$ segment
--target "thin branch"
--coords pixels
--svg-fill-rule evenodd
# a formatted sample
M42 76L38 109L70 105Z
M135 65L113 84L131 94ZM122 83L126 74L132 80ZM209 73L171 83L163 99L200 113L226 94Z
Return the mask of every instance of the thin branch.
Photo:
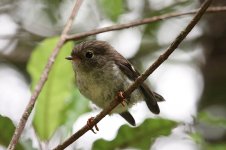
M146 18L141 20L133 21L129 23L113 25L108 27L104 27L99 29L96 29L89 31L86 32L69 35L66 38L67 41L72 40L80 39L88 36L95 35L101 33L110 31L119 30L131 27L142 25L149 23L151 23L166 19L169 19L175 17L194 14L199 10L195 9L190 11L178 13L171 13L162 15L149 18ZM206 12L209 13L213 13L226 12L226 6L218 6L216 7L209 7ZM13 35L9 34L10 35L0 35L0 39L9 39L13 37L18 37L17 35Z
M10 150L14 150L17 143L22 133L28 119L34 107L36 100L42 89L46 81L47 81L48 75L60 50L61 46L62 47L66 40L66 37L72 25L74 19L77 14L83 0L77 0L69 18L63 30L60 38L51 55L48 60L48 62L45 67L43 72L38 83L35 88L35 89L25 110L20 120L19 124L16 129L9 145L7 149Z
M119 30L131 27L142 25L149 23L151 23L163 20L168 19L175 17L194 14L199 10L195 9L190 11L178 13L171 13L162 15L149 18L146 18L141 20L133 21L128 23L122 24L113 25L108 27L105 27L81 33L80 33L69 35L66 38L67 41L72 40L80 39L88 36L95 35L101 33L110 31ZM206 12L209 13L213 13L226 12L226 6L218 6L216 7L209 7ZM14 37L18 37L18 36L8 34L10 35L0 35L0 39L8 39Z
M106 27L100 28L101 29L96 29L86 32L69 35L66 37L67 41L72 40L80 39L88 36L95 35L101 33L118 30L124 29L136 26L143 25L149 23L156 22L162 20L171 18L180 16L189 15L197 13L198 9L194 9L196 10L193 10L185 12L164 14L165 15L155 16L150 18L146 18L141 20L134 21L127 23L123 24L119 24ZM226 6L221 6L217 7L211 7L206 11L209 13L213 13L222 12L226 11Z
M170 55L179 45L185 38L188 34L198 22L202 16L205 12L209 5L211 4L212 0L206 0L202 5L200 9L198 10L196 14L187 26L176 38L163 54L159 56L159 57L143 74L136 79L134 83L130 85L126 91L125 90L123 94L126 98L127 97L146 80L148 76L164 62ZM70 137L64 142L53 149L55 150L60 150L64 149L75 141L79 138L89 130L90 130L90 127L93 127L102 119L114 109L120 102L119 97L118 97L110 103L109 107L106 108L99 113L89 125L90 126L86 125L84 126Z

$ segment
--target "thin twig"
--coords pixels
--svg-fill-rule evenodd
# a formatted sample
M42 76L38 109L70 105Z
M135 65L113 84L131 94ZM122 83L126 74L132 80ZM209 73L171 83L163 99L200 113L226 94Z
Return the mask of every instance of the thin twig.
M178 46L185 38L188 34L198 22L212 1L213 0L208 0L204 2L201 7L193 18L187 26L176 38L163 54L159 56L159 57L143 74L136 79L134 83L130 85L126 91L125 90L123 94L126 98L127 97L146 80L149 75L163 63ZM100 112L89 125L90 126L86 125L84 126L70 137L64 142L56 147L54 150L60 150L64 149L75 141L79 138L98 123L98 122L113 110L120 102L118 99L121 99L118 97L110 103L109 107L108 107Z
M70 16L62 32L61 36L50 57L49 56L48 62L45 67L43 72L38 83L35 88L35 89L25 110L16 129L9 145L7 149L10 150L14 150L17 143L22 133L28 119L34 107L36 100L42 89L46 81L47 81L48 75L60 50L61 46L62 47L66 40L66 37L72 25L74 19L77 14L83 0L77 0Z
M151 23L166 19L169 19L175 17L194 14L199 10L196 9L194 10L193 10L185 12L171 13L162 15L149 18L146 18L141 20L133 21L128 23L122 24L113 25L108 27L105 27L81 33L80 33L69 35L66 38L67 41L72 40L80 39L88 36L95 35L101 33L110 31L119 30L131 27L142 25L149 23ZM209 7L206 12L209 13L214 13L225 12L226 10L226 6L219 6L215 7ZM10 35L0 35L0 39L9 39L13 37L17 37L19 36L8 34Z
M95 35L101 33L118 30L124 29L136 26L143 25L149 23L156 22L162 20L171 18L185 15L189 15L197 13L198 9L196 9L191 11L176 13L171 13L158 16L155 16L150 18L146 18L141 20L133 21L128 23L122 24L113 25L108 27L104 27L99 29L96 29L89 31L86 32L69 35L66 38L67 41L72 40L80 39L88 36ZM226 11L226 6L220 6L218 7L211 7L206 11L209 13L213 13Z

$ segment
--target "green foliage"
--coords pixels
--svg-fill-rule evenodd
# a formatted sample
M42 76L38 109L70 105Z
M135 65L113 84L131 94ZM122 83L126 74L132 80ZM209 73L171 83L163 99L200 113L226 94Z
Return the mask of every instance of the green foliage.
M6 146L6 148L9 144L14 132L15 128L14 124L12 122L9 118L5 117L4 117L0 115L0 145ZM16 148L17 150L21 150L24 148L20 145L22 144L17 144Z
M69 55L73 47L73 43L67 43L61 50L60 54L57 58L53 67L50 72L48 79L38 98L36 106L34 119L33 123L38 136L42 140L46 140L50 139L53 134L59 126L67 122L68 121L73 122L77 119L78 115L82 113L87 110L87 101L80 100L79 92L74 90L75 86L73 80L74 82L74 73L72 69L71 63L64 58ZM56 44L59 38L51 38L43 41L33 52L28 65L28 70L32 78L32 87L34 90L34 86L38 81L45 65L50 54L53 48ZM77 109L79 105L81 108ZM72 115L71 115L73 111L74 115ZM71 116L75 116L72 119Z
M33 142L32 139L23 139L21 143L22 143L23 147L23 150L38 150L38 148L34 148L33 146ZM40 148L40 147L39 146L39 148Z
M219 143L209 143L204 140L201 134L200 134L196 132L197 133L193 133L190 135L194 141L198 144L199 144L200 148L203 150L225 150L226 148L226 143L221 143L223 142Z
M95 150L105 149L109 150L113 150L119 148L125 148L132 147L144 150L149 150L150 146L154 141L157 137L165 135L165 136L170 134L172 128L173 128L178 124L175 122L170 120L160 119L147 119L139 126L134 128L127 125L124 125L120 127L117 137L113 140L111 141L107 141L102 139L98 140L94 143L93 148Z
M65 106L62 111L62 124L67 123L64 126L68 128L69 132L71 129L71 127L76 119L82 114L86 112L90 111L90 108L88 107L89 101L82 96L79 92L78 89L74 89L75 91L74 93L73 91L72 97L66 102Z
M195 142L200 145L201 149L206 150L225 150L226 148L226 143L218 142L220 143L210 143L203 138L201 134L197 131L198 132L193 133L190 135ZM213 115L208 113L204 111L203 111L199 113L197 118L198 120L198 122L200 122L211 125L213 126L226 128L226 119L222 117L217 116L213 116Z
M192 2L195 2L192 0L180 0L182 1L178 0L180 1L175 1L170 5L166 7L162 8L164 9L153 11L145 12L145 16L146 15L150 16L148 17L153 16L157 16L163 14L165 14L177 11L178 10L181 8L181 9L185 9L183 8L185 7L192 4Z
M216 116L214 116L206 112L200 112L198 116L198 120L202 122L216 126L222 127L226 128L226 119L222 117Z
M117 21L118 17L125 11L124 9L124 5L123 0L99 0L100 6L100 7L103 11L104 14L109 18L114 21Z
M195 142L201 145L203 143L203 139L201 135L197 132L193 132L195 133L191 133L190 136L193 140Z
M61 16L58 11L61 4L63 0L43 0L44 4L48 6L47 7L43 7L43 10L46 14L50 20L53 24L58 22L59 18L60 16L61 18Z
M157 34L159 30L159 26L160 28L163 22L164 23L163 21L159 21L148 24L147 24L144 26L143 39L142 43L139 49L139 50L134 57L137 59L141 59L142 61L144 60L143 58L148 56L148 60L150 55L151 54L159 49L166 48L164 47L169 45L159 45L158 41L157 40ZM144 18L158 16L169 13L176 12L174 11L179 9L177 8L182 8L192 3L194 1L188 0L184 0L186 1L176 1L170 5L159 10L154 10L154 11L149 8L146 7L143 9L144 13L143 11Z
M205 150L225 150L226 148L226 143L219 143L217 144L208 144L205 148Z

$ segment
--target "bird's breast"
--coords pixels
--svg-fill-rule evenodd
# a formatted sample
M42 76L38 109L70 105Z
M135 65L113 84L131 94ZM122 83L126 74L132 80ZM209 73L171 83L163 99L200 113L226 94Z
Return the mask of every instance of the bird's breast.
M98 106L102 108L104 108L108 106L111 101L115 98L116 94L120 91L124 91L132 82L118 67L117 65L112 65L111 67L107 67L103 69L100 71L92 72L88 73L79 71L76 76L77 76L77 85L80 91L83 95L89 99ZM140 99L140 95L138 91L136 90L132 95L130 100L131 104ZM128 108L122 108L117 107L115 111L118 112L122 112L126 110Z
M119 83L117 85L117 80L115 77L115 73L110 70L111 66L106 67L99 70L92 71L88 73L86 72L78 71L76 77L77 75L77 84L80 91L83 95L92 101L98 106L102 108L103 108L114 98L115 92Z

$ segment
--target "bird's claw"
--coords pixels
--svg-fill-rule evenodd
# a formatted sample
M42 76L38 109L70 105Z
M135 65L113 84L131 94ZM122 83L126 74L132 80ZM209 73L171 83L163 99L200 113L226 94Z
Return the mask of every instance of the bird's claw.
M87 125L94 134L96 134L96 133L92 127L91 126L92 121L93 123L94 117L92 117L87 120ZM98 130L99 132L99 129L96 123L94 126L97 132Z
M118 94L118 99L122 106L125 107L126 105L126 98L124 96L122 91L119 91Z

